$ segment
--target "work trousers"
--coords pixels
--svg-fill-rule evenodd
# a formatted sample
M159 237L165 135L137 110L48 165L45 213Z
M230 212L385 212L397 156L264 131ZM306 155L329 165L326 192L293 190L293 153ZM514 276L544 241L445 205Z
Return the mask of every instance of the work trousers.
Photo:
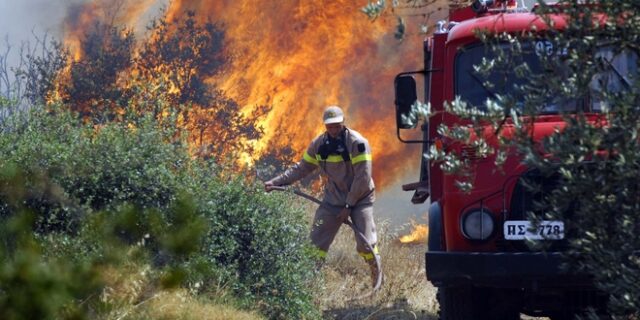
M343 208L323 204L318 207L315 214L310 236L312 243L316 245L318 249L326 253L343 223L336 218ZM377 241L376 229L373 217L373 204L363 204L352 208L350 218L357 230L363 234L370 244L375 245ZM371 250L368 249L366 245L359 237L355 237L356 243L356 250L361 254L372 254Z

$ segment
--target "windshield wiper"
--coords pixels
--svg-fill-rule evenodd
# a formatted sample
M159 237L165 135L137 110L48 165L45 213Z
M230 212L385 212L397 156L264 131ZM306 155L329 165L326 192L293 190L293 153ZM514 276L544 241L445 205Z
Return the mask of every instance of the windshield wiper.
M631 84L610 61L605 58L603 59L613 71L624 83L627 89L629 89L631 88Z

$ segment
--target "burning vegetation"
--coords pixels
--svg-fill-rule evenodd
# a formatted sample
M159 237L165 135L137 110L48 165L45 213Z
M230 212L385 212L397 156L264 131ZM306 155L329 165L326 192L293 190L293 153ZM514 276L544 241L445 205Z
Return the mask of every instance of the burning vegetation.
M141 115L152 115L158 122L173 121L187 134L194 155L210 158L226 159L237 165L268 163L279 169L298 159L310 140L323 130L319 117L321 110L328 104L340 104L347 112L347 125L356 128L369 138L375 163L374 179L379 190L383 190L405 175L411 159L419 159L418 148L406 148L395 140L391 80L397 70L416 68L422 61L418 50L422 37L415 34L400 42L389 32L397 21L383 17L373 24L360 13L361 5L345 0L328 3L291 1L265 4L242 1L173 1L163 10L152 13L159 17L150 20L144 33L139 31L140 21L149 21L150 11L156 10L158 1L94 0L71 7L66 19L64 45L70 51L63 54L66 63L53 74L52 81L43 91L43 99L50 104L60 103L98 125L111 121L125 121L136 127Z
M70 9L65 26L65 43L71 50L67 66L56 76L55 88L46 94L48 102L59 101L95 121L115 119L125 120L128 114L152 113L158 120L174 115L186 131L196 153L219 158L232 157L242 163L252 163L262 158L295 161L312 138L322 130L318 117L325 105L340 104L347 112L347 124L361 131L371 141L376 167L374 178L379 187L389 186L404 172L409 158L418 159L417 148L411 151L396 142L391 109L393 96L389 84L396 70L420 64L420 56L415 51L421 38L416 36L399 43L388 31L395 21L371 24L359 11L360 5L350 1L318 2L286 2L258 4L241 1L173 1L147 27L146 32L134 32L140 21L145 19L158 1L114 1L93 0ZM373 66L369 61L381 61Z
M402 236L398 239L401 243L410 244L423 244L427 241L428 235L428 225L419 224L412 220L411 226L412 224L412 230L410 234Z
M106 21L102 16L85 13L96 9L96 4L82 6L74 17L92 16L95 20L86 20L89 25L81 26L84 20L66 24L83 29L83 33L71 32L67 43L72 50L68 64L56 77L56 86L47 96L48 103L61 102L87 119L99 123L106 121L134 121L144 114L151 114L160 122L171 119L187 132L195 154L211 157L224 157L236 155L240 152L251 153L251 146L249 142L260 138L264 132L257 122L269 109L265 106L258 106L249 112L243 114L238 103L207 82L221 70L227 59L223 52L224 34L220 27L210 22L204 23L196 22L195 13L190 12L169 22L164 17L153 21L148 28L148 37L138 40L130 29Z

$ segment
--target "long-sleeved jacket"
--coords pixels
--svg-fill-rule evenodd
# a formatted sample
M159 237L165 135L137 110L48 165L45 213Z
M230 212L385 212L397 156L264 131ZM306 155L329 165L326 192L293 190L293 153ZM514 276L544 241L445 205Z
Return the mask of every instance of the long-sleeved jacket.
M300 161L291 167L282 174L272 180L275 185L287 185L303 178L319 168L328 179L325 185L324 202L334 206L369 204L373 203L375 199L374 190L374 183L372 177L372 160L370 146L368 142L361 134L354 130L345 128L344 141L350 158L346 162L342 156L333 154L324 159L318 152L322 144L326 143L329 137L326 132L320 135L313 140Z

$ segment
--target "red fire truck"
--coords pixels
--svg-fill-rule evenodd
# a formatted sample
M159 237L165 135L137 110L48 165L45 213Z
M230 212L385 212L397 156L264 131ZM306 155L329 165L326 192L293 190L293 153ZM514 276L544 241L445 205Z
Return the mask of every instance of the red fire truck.
M548 316L554 319L570 319L577 313L589 306L603 310L606 306L606 298L595 289L588 275L570 274L561 267L564 232L563 221L543 221L534 229L525 216L531 210L536 196L524 184L524 178L536 179L536 172L525 167L517 156L511 155L504 165L502 173L495 170L495 162L490 158L476 157L473 151L466 152L462 146L462 154L466 156L473 172L473 188L468 192L461 191L456 185L456 177L444 174L438 165L423 156L419 182L404 185L404 189L415 191L411 202L422 203L430 199L428 214L429 224L428 250L426 254L426 277L437 287L441 319L519 319L521 313L537 316ZM517 35L534 29L542 35L550 27L531 10L517 8L514 1L475 0L472 5L450 13L449 21L439 22L435 33L424 41L424 70L398 74L395 80L396 102L396 117L399 139L404 142L421 143L425 154L432 144L447 148L436 129L442 124L452 126L460 120L455 115L445 112L443 105L445 101L453 101L456 97L473 105L482 105L499 87L489 89L474 74L473 66L479 64L483 58L491 59L490 53L478 38L476 30ZM411 140L404 138L399 129L410 129L417 126L404 120L410 115L413 104L422 97L431 104L432 114L421 126L423 138ZM546 112L538 117L534 125L535 141L551 134L563 121L558 109L564 107L550 103ZM533 65L536 55L558 52L552 43L542 37L528 43L535 54L530 58ZM556 241L547 251L534 251L524 241L531 240ZM551 16L558 31L566 25L560 16ZM597 114L599 106L597 102L591 102L585 113ZM424 83L424 92L416 90L418 83ZM508 93L509 86L504 86L501 93Z

